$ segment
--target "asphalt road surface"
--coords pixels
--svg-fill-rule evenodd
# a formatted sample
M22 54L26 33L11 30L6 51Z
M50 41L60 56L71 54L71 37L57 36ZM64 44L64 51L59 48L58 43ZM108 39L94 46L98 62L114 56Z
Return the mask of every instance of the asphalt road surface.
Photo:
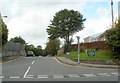
M2 74L0 75L0 79L2 79L4 81L118 81L118 70L116 69L107 69L91 68L84 68L72 66L66 65L59 62L55 59L52 57L27 57L19 59L18 59L14 61L2 64Z

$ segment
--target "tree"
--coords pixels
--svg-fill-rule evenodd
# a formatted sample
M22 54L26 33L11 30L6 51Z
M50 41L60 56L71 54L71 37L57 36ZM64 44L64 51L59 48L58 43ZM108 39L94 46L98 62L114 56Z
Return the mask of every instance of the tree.
M47 29L48 35L50 35L49 39L50 38L51 39L60 38L58 37L65 39L66 44L68 44L65 46L68 46L68 49L70 45L70 36L71 36L75 33L83 29L84 28L84 24L82 23L87 19L83 19L83 16L80 12L72 10L65 9L63 10L62 10L56 13L52 21L51 20L51 24L47 27L50 27ZM69 48L68 50L69 52Z
M49 42L47 42L45 50L46 52L46 54L51 55L53 56L57 54L57 51L60 47L60 40L59 39L55 39L53 40L49 40Z
M2 41L2 45L6 44L8 37L8 30L6 25L0 17L1 22L0 23L0 41Z
M31 51L33 51L35 55L35 56L39 56L39 55L43 56L43 51L41 46L40 45L35 48L35 46L31 44L32 45L25 45L25 48L26 52Z
M119 52L120 46L120 19L117 21L116 21L115 25L111 28L105 32L106 42L107 43L112 47L113 47L114 51L115 52L114 57L120 59L120 50Z
M33 51L34 47L35 49L34 45L30 44L32 45L27 45L26 43L25 48L26 52L29 51Z
M10 41L14 41L12 42L16 43L26 44L25 40L22 38L22 37L18 36L20 37L15 37L10 39Z

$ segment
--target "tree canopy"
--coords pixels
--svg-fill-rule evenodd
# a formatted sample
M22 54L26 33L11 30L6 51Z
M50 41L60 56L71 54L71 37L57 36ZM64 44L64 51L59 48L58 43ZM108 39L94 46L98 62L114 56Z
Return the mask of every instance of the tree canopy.
M12 42L17 43L26 44L26 42L23 38L19 36L20 37L16 36L18 37L11 38L10 41L14 41Z
M66 43L69 44L65 46L69 46L70 42L70 36L77 32L78 32L84 28L84 24L82 23L87 19L84 19L82 14L80 12L72 10L65 9L63 10L62 10L56 13L52 21L51 20L51 24L47 27L49 27L47 30L49 36L50 34L49 38L51 39L60 38L58 37L63 38L64 38Z
M106 38L106 43L107 43L111 46L112 46L115 52L115 55L117 56L114 56L120 59L120 50L119 52L120 46L120 19L117 21L116 22L113 27L107 30L105 34Z
M8 30L6 25L0 17L1 22L0 23L0 41L2 41L2 45L6 44L8 37Z
M54 56L53 55L57 54L57 51L60 47L60 40L59 39L55 39L53 40L49 40L49 42L47 42L45 50L46 54L50 55Z

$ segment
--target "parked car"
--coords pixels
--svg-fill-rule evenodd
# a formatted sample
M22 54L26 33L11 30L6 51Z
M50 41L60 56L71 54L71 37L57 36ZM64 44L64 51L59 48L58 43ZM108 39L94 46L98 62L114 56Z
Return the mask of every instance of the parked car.
M35 56L34 52L32 51L28 51L27 53L27 57L30 56Z

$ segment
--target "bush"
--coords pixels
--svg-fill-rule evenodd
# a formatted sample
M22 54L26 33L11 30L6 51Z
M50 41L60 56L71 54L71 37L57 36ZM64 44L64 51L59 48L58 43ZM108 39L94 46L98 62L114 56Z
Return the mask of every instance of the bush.
M97 51L101 49L100 47L96 47L94 48L96 52Z
M81 52L86 52L84 51L88 48L85 46L81 46L80 49Z

